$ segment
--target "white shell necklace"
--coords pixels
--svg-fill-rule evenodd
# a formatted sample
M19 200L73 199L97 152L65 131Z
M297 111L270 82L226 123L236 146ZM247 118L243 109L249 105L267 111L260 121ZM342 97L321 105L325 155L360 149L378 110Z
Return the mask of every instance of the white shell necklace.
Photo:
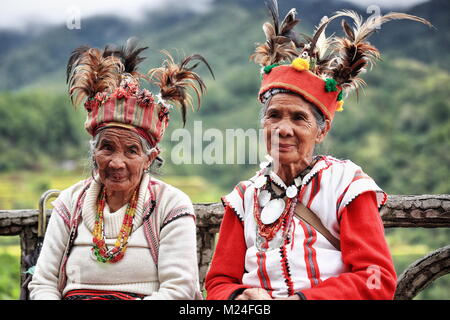
M294 183L287 187L282 180L272 169L272 163L271 158L268 158L269 161L261 163L260 167L264 170L262 174L255 179L254 186L257 190L254 192L259 192L258 197L258 204L262 209L260 217L262 223L266 225L270 225L279 219L285 209L286 204L284 200L285 196L290 199L297 197L301 188L302 180L310 171L316 159L314 159L311 165L304 170L294 179ZM273 184L283 191L279 194L274 191L272 184Z

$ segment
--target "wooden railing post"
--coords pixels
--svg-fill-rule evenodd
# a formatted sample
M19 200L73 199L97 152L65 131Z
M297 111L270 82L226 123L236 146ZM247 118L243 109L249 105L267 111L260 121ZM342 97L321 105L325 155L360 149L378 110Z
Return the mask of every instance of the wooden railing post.
M30 225L28 226L24 226L20 232L21 254L20 272L21 276L21 284L23 284L25 279L26 265L24 260L27 255L32 253L36 249L37 245L37 226ZM24 290L21 288L21 292Z

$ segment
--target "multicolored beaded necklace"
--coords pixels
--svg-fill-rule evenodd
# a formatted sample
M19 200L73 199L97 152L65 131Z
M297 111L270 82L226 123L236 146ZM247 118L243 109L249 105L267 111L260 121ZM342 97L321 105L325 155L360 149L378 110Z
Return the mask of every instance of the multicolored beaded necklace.
M92 251L98 262L107 263L105 262L116 263L122 259L127 248L127 244L132 228L134 215L135 217L138 195L137 188L134 192L130 202L128 205L123 219L122 226L117 239L115 245L112 249L108 249L105 239L104 228L104 210L106 202L106 190L102 185L97 204L97 211L93 233L93 244Z

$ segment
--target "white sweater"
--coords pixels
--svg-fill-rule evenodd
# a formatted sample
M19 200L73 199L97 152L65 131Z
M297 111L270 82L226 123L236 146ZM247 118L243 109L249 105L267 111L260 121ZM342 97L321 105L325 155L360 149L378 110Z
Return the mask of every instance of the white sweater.
M68 291L78 289L110 290L144 294L146 299L201 299L199 288L196 243L196 226L192 215L186 215L171 219L178 207L190 207L190 213L194 213L191 201L185 193L159 180L152 178L152 190L156 193L157 205L153 213L161 223L158 262L157 266L151 255L143 223L143 211L144 203L149 197L148 187L150 178L144 174L140 188L136 214L133 220L133 231L129 238L128 247L122 260L116 263L100 263L92 256L91 252L96 210L96 202L100 187L94 180L87 191L82 208L82 220L78 227L78 233L68 259L66 267L67 283L62 293L58 291L57 286L60 265L69 235L69 229L62 216L54 210L51 216L45 237L43 246L32 281L29 285L31 299L61 299ZM104 226L106 241L109 248L113 247L118 236L127 205L111 214L107 205L104 212ZM80 182L62 192L58 199L62 203L71 211L84 183Z

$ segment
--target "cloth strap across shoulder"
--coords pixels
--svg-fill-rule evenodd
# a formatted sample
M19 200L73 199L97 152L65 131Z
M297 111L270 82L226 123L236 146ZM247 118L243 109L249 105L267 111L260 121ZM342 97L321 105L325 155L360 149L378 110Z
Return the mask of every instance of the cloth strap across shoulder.
M306 222L310 225L317 231L323 235L336 249L340 251L340 240L333 236L323 224L316 214L313 213L310 209L305 206L300 202L298 202L294 212L296 216Z

